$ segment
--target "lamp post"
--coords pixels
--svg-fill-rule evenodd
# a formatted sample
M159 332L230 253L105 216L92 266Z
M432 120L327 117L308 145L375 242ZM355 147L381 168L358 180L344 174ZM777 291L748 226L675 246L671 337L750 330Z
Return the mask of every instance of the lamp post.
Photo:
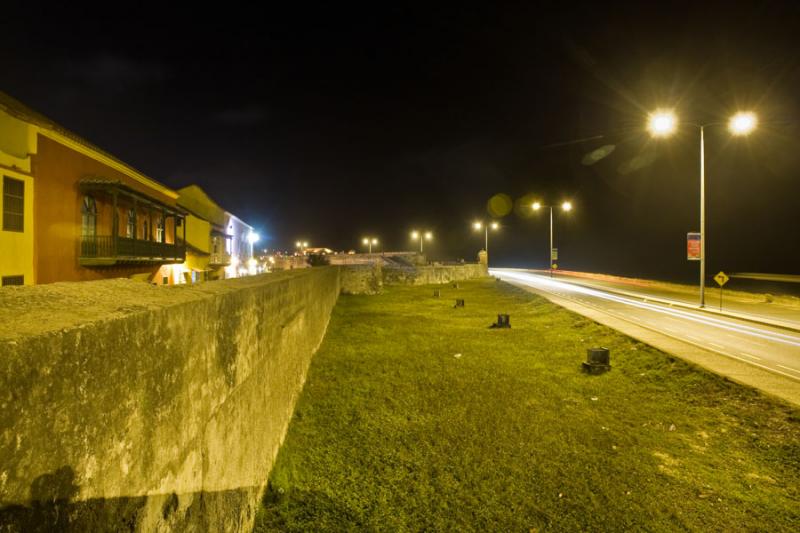
M495 230L499 230L499 223L493 221L492 223L486 224L481 221L475 221L473 225L474 230L478 231L481 229L485 229L485 245L484 249L487 254L487 261L488 259L488 239L489 229Z
M550 233L549 268L551 278L553 274L554 247L553 249L553 206L551 205L546 206L537 201L532 204L532 210L538 210L542 208L549 208L550 228ZM572 210L572 203L568 201L564 201L561 205L562 211L568 212Z
M411 233L411 240L419 240L420 248L420 253L423 253L423 244L424 240L428 240L428 241L432 240L433 236L432 231L420 232L413 230Z
M706 127L719 125L720 123L697 124L687 123L699 129L700 135L700 255L699 279L700 284L699 307L705 307L706 234L705 229L706 222L705 201L705 166L704 131ZM651 135L656 138L663 138L671 136L677 129L678 119L672 110L657 110L649 115L648 128ZM729 119L728 128L731 134L735 136L745 136L754 130L757 124L757 116L751 112L738 112Z
M369 253L371 254L372 252L372 246L378 244L378 239L374 237L365 237L362 239L362 243L366 246L368 246Z
M309 244L308 241L297 241L295 245L296 245L296 248L300 250L301 255L305 255L305 254Z

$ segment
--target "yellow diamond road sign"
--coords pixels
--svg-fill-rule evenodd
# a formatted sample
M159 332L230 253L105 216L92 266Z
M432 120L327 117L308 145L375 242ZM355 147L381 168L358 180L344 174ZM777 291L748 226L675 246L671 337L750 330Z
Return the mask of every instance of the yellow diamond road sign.
M727 275L722 271L721 271L716 275L714 277L715 280L721 288L723 286L729 281L730 277Z

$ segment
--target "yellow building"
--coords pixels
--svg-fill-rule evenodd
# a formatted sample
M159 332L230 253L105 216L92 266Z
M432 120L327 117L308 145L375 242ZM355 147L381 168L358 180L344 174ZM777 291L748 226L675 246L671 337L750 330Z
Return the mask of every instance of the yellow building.
M31 170L31 156L36 153L36 144L37 138L35 128L29 124L16 118L0 106L0 285L34 284L34 224L33 213L34 181Z
M227 251L230 247L230 237L225 232L226 213L198 185L191 185L178 190L177 205L188 212L185 221L186 260L183 264L167 265L162 268L162 275L168 277L171 283L191 283L224 278L224 269L231 263L231 256Z

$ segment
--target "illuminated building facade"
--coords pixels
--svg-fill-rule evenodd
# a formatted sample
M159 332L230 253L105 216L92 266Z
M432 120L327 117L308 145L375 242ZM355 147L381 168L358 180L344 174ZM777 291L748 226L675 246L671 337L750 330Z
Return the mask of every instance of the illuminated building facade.
M177 193L148 177L4 94L0 93L0 162L3 179L3 230L0 236L0 272L3 278L26 284L131 277L151 280L163 263L182 262L185 258L185 248L182 242L184 211L176 205Z

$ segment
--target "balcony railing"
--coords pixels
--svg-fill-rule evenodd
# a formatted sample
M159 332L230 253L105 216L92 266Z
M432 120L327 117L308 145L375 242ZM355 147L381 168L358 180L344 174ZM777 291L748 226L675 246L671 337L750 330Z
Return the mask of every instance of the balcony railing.
M185 258L185 244L173 244L119 237L107 236L82 236L80 242L80 265L111 265L121 263L162 263L183 262Z

